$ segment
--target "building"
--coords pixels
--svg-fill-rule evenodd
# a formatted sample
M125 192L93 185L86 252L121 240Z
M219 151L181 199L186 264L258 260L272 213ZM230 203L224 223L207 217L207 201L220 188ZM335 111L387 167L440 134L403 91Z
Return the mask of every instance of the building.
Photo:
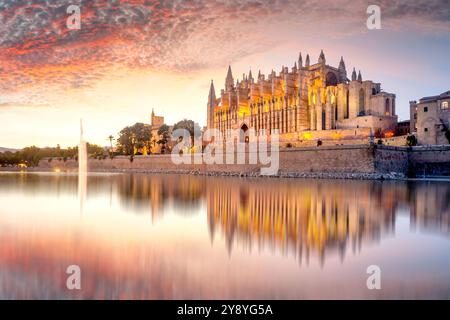
M158 134L158 132L161 126L165 124L164 121L164 117L162 116L156 116L153 108L152 110L150 122L152 137L152 139L150 145L150 152L153 154L157 154L162 152L162 145L157 143L162 139L162 136ZM169 134L172 130L172 128L170 125L169 128Z
M302 54L290 70L284 66L277 75L273 70L267 77L259 72L255 80L250 70L248 75L244 74L241 80L235 81L229 66L225 82L225 88L221 90L220 98L216 98L214 84L211 82L207 106L207 127L219 129L223 134L228 129L248 129L253 127L258 134L265 128L269 133L278 128L280 135L280 141L300 142L309 138L324 139L347 136L349 132L355 138L366 138L373 134L382 135L386 132L395 130L397 119L395 112L395 95L382 91L380 83L362 79L361 73L353 69L351 80L347 78L346 66L342 57L337 68L327 65L323 50L316 64L310 64L310 59L308 54L303 65Z
M448 91L436 96L424 97L418 101L410 101L410 116L411 120L410 125L410 131L416 133L418 143L423 145L432 144L449 144L450 134L448 133L450 129L450 112L449 108L450 98L450 91Z
M410 134L410 129L411 123L410 125L410 120L406 120L404 121L398 122L397 125L396 135L398 136L402 136Z

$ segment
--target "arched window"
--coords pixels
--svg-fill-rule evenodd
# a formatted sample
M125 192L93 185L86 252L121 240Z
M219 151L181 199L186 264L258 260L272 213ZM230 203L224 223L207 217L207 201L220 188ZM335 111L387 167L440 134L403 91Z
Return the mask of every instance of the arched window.
M349 92L347 89L346 98L346 102L345 117L347 120L349 117Z
M328 72L326 76L326 86L336 86L338 82L337 79L336 75L332 72Z
M364 104L365 96L364 89L361 88L359 92L359 104L358 115L360 116L364 115Z
M322 130L326 130L326 113L324 109L322 112Z
M390 115L390 102L389 98L386 98L385 103L385 115Z
M338 110L336 105L334 108L334 121L338 121Z

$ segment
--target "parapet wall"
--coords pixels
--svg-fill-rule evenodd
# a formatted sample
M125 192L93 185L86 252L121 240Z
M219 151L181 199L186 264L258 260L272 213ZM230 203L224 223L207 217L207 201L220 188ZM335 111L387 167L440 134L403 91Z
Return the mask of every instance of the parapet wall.
M365 146L314 147L309 148L289 149L284 149L279 152L279 168L281 173L302 172L323 172L346 173L370 173L374 172L374 165L373 148L367 145ZM166 171L174 172L179 171L222 172L240 173L259 172L262 167L269 167L269 165L255 164L243 164L239 165L221 164L216 164L208 165L204 163L200 164L175 164L172 160L170 155L151 155L147 156L136 156L131 163L130 158L124 156L116 157L112 160L108 158L103 160L89 159L88 168L91 171L108 171L133 170ZM40 160L39 168L49 170L76 171L78 163L74 160L60 161L53 158L49 163L48 159Z
M382 146L375 146L375 170L382 173L395 172L402 173L410 177L435 176L450 176L450 145L428 146L404 147Z
M282 149L279 153L279 169L281 174L292 173L360 173L364 174L379 173L397 173L410 176L435 175L450 175L450 146L420 147L396 147L372 145L360 145L356 146L329 146ZM119 171L176 172L197 171L203 173L258 173L262 167L266 167L270 165L252 164L234 165L224 164L182 164L178 165L173 162L170 155L151 155L147 156L136 156L131 162L129 157L122 156L103 160L89 159L88 166L89 170L94 172L111 171ZM54 159L50 161L44 159L39 162L39 169L50 170L73 171L77 170L78 163L74 160L61 161Z

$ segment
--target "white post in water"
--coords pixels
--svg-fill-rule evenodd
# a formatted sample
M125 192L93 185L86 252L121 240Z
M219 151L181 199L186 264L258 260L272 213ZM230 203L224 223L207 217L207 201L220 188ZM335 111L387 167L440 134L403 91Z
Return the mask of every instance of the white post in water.
M78 148L78 160L79 164L78 177L78 193L80 204L80 214L82 214L87 191L87 146L86 142L83 137L83 126L82 119L80 119L80 142Z

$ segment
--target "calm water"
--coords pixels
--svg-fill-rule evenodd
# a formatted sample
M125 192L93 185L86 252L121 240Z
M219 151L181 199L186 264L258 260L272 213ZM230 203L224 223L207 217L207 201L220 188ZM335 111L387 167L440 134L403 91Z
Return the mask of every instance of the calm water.
M365 298L450 298L450 182L387 182L217 178L180 175L98 174L88 175L86 187L79 188L77 176L64 174L0 173L0 299L20 298L169 299L236 298L240 299ZM66 287L66 267L74 264L81 267L81 291L69 291ZM381 267L381 290L368 290L366 286L366 267L374 264Z

